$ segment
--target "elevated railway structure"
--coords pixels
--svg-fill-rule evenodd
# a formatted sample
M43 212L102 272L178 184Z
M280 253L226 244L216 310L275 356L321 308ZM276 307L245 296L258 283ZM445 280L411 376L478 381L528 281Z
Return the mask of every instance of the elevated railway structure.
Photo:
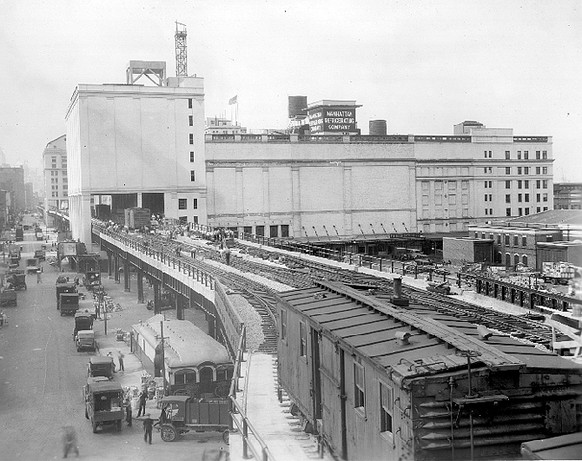
M214 333L221 329L229 329L224 324L225 314L218 313L214 301L214 284L217 280L229 289L241 294L255 309L261 318L261 326L265 340L260 346L261 352L276 353L277 322L276 315L276 292L270 287L242 274L257 275L286 285L291 288L309 288L317 282L338 282L351 286L365 287L384 299L390 299L395 296L393 282L389 279L330 266L323 263L287 254L276 258L276 264L263 264L255 260L236 257L230 258L230 264L237 272L225 270L218 265L212 265L192 256L196 251L199 257L202 252L205 259L224 262L215 247L204 247L183 241L172 240L160 235L135 235L107 230L96 222L94 228L95 235L107 237L100 238L102 247L110 256L110 272L116 277L120 277L119 267L125 267L124 274L129 274L130 265L138 271L138 299L143 291L143 276L148 277L154 288L154 305L157 313L161 288L172 290L175 295L175 306L178 318L183 318L183 308L197 307L206 311ZM403 295L414 303L421 303L428 308L457 317L511 336L550 348L552 343L552 329L541 322L522 316L517 316L488 309L442 295L404 286ZM270 254L246 245L238 240L235 246L244 252L266 260ZM234 334L223 338L232 342L230 349L235 350L238 339ZM157 266L144 261L142 255L163 263ZM188 275L186 280L172 276L173 271ZM135 250L131 253L117 245L116 241ZM130 277L124 276L125 289L129 290ZM222 319L217 327L216 321Z

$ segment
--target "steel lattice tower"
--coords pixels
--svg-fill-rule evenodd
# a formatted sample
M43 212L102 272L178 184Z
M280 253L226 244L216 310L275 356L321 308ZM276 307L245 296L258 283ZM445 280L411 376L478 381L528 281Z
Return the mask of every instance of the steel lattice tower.
M176 76L187 76L187 35L186 26L176 21L175 43L176 63Z

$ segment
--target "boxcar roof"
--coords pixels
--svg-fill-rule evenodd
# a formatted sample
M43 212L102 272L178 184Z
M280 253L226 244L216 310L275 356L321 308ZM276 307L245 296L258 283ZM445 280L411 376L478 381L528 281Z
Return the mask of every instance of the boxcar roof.
M493 369L514 369L527 368L565 370L579 370L579 366L552 353L501 334L493 334L486 340L479 337L477 326L468 319L461 319L445 313L439 313L428 306L416 305L400 308L385 300L365 294L345 285L333 282L319 282L320 286L280 293L280 298L295 310L307 317L321 329L336 337L382 367L389 368L406 378L449 371L467 366L466 350L479 355L472 359L473 363L482 363ZM396 332L408 332L410 336L406 344L398 339Z
M197 366L205 362L211 362L215 364L232 363L226 348L220 343L190 322L185 320L165 320L161 314L157 314L143 323L132 326L137 333L141 334L146 341L155 348L160 341L161 333L160 321L164 321L164 333L165 341L164 353L167 365L171 367L180 367Z

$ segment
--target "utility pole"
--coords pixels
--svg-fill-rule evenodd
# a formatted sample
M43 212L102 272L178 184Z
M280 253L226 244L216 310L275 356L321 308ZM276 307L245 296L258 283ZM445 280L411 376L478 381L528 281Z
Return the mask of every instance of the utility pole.
M163 320L160 321L161 339L162 367L163 387L163 391L164 397L166 394L166 380L165 376L166 372L165 365L165 343L164 341Z

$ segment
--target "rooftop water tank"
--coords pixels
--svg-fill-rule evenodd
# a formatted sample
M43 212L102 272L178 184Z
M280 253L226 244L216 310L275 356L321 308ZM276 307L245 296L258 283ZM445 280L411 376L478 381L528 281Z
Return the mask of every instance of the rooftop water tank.
M307 116L307 96L288 96L288 106L289 118L292 119L297 117L302 118Z
M386 120L370 120L369 123L369 134L372 136L385 136L387 133L387 124Z

